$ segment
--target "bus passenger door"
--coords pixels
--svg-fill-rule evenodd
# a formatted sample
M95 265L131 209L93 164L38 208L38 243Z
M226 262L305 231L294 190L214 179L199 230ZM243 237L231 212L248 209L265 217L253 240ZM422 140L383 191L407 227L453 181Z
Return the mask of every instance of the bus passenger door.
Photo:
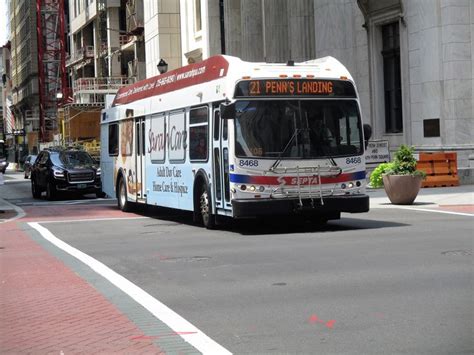
M139 117L135 119L136 144L135 151L136 189L137 202L146 202L145 177L145 117Z
M213 148L212 152L213 156L213 170L214 182L213 180L216 214L231 215L230 188L229 179L229 156L228 133L228 121L220 119L220 112L218 108L213 109Z

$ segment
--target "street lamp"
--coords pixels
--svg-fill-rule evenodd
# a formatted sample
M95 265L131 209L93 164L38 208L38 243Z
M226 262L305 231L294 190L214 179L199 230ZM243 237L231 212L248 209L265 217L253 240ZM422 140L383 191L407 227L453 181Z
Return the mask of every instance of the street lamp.
M166 62L162 59L160 59L160 61L157 66L159 72L162 74L166 73L168 69L168 63Z

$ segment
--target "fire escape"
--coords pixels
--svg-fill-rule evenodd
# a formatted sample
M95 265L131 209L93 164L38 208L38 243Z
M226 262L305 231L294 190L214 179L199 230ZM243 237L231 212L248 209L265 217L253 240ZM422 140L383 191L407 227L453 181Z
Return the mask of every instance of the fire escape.
M121 36L120 44L121 44L122 55L127 58L128 72L128 77L131 82L137 81L145 78L146 69L145 56L144 41L143 37L144 31L144 9L143 0L126 0L126 34Z
M57 128L57 117L58 105L67 101L69 95L65 62L66 61L65 20L64 1L60 0L36 0L37 12L38 63L39 89L39 142L47 142L52 140L52 134Z

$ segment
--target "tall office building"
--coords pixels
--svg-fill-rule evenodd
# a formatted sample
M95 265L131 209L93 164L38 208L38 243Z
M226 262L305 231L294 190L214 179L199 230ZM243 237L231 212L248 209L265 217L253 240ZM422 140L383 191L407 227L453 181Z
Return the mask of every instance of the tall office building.
M12 104L11 108L14 118L15 142L15 161L17 162L31 150L37 149L38 144L39 114L38 56L36 25L36 0L13 0L9 2L9 13L11 48L10 50L11 58L11 92Z
M0 64L1 86L0 90L1 96L0 103L2 110L2 119L0 131L0 139L3 139L9 149L8 151L9 161L14 162L15 154L15 138L14 134L15 128L15 122L11 107L12 107L12 92L11 67L10 46L10 42L8 42L2 47L0 47Z

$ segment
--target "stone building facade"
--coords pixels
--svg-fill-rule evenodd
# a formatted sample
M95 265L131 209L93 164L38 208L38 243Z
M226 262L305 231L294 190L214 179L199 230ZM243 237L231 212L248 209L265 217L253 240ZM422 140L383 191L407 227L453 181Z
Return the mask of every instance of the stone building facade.
M469 167L469 156L474 153L473 79L474 51L474 2L467 0L442 0L438 1L414 0L361 0L357 1L341 0L316 0L314 4L315 22L320 30L315 34L316 56L332 55L340 59L353 74L361 94L362 108L367 121L372 124L376 138L388 140L392 149L403 143L414 145L418 151L456 151L458 155L458 167Z
M359 91L364 119L372 125L374 132L373 139L387 140L392 151L403 143L415 146L417 151L454 151L458 153L458 167L468 168L474 152L473 84L474 62L474 2L470 0L205 0L183 1L181 5L194 3L194 9L199 7L202 17L201 34L182 27L183 61L198 52L198 59L221 53L235 56L250 61L285 62L289 60L302 61L330 55L341 61L353 75ZM196 22L196 11L181 14L182 22Z

